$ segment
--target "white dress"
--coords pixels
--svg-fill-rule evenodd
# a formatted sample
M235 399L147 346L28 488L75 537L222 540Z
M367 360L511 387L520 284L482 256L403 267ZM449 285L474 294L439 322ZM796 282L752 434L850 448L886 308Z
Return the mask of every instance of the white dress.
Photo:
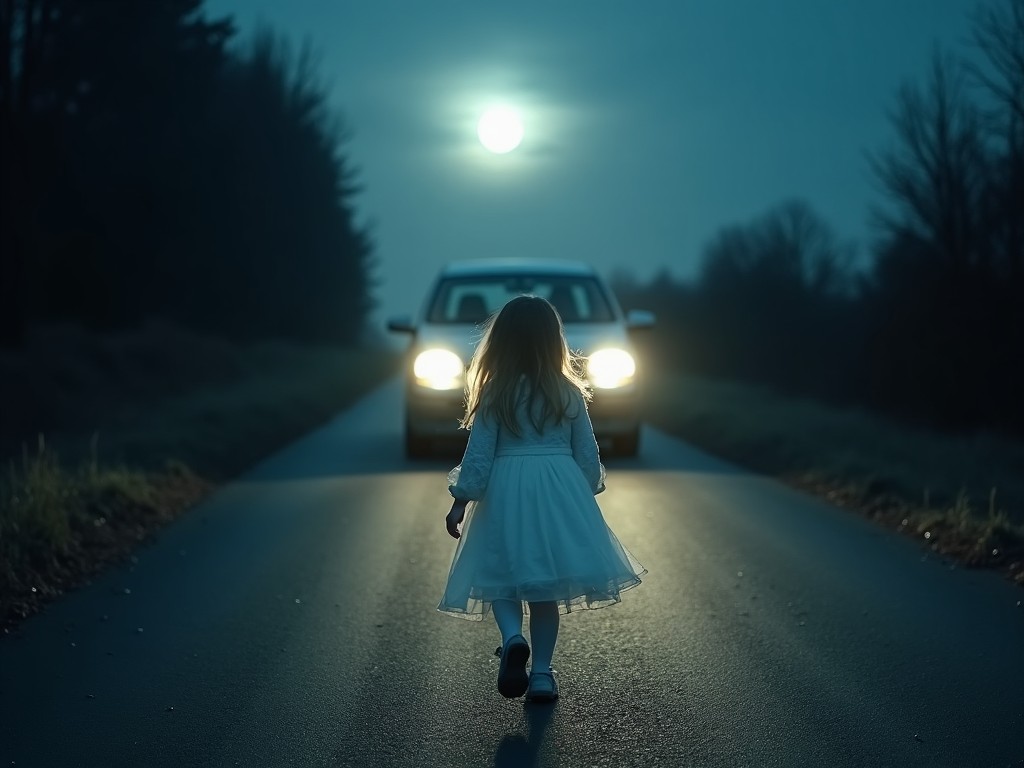
M449 473L449 490L455 498L470 500L439 611L477 621L489 612L493 600L506 599L528 602L555 601L561 613L584 608L596 608L620 602L620 592L638 585L646 571L620 543L606 523L594 495L604 490L604 470L585 403L577 390L572 392L568 415L559 425L549 421L539 433L528 419L524 397L517 412L521 435L517 437L487 413L476 416L462 463Z

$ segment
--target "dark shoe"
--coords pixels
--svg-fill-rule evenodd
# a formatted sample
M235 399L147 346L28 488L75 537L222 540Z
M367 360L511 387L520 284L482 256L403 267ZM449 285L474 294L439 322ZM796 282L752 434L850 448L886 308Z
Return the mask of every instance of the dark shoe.
M499 693L506 698L515 698L523 695L526 691L529 684L529 677L526 670L526 665L530 655L530 649L528 643L522 635L515 635L508 640L503 647L501 652L497 684Z
M526 697L527 701L540 702L550 702L556 700L559 696L557 682L554 677L553 672L532 672L529 677L528 691Z

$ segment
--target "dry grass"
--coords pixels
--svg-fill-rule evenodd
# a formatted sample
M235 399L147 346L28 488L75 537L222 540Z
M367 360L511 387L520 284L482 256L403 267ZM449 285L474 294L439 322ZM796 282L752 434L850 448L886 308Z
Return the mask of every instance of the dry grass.
M864 513L881 523L921 539L928 546L969 566L1000 568L1019 583L1024 583L1024 444L993 435L952 436L917 430L856 409L846 410L782 396L754 386L679 376L664 378L650 386L648 420L717 455L815 493L832 502Z
M88 578L106 564L126 555L207 492L209 485L181 464L171 463L161 472L142 472L120 467L101 467L95 460L84 462L72 470L62 466L55 452L41 438L34 452L25 451L20 460L11 460L0 484L0 620L12 622L34 612L45 601Z
M66 328L42 332L21 356L0 358L0 367L25 376L5 379L3 397L17 406L5 409L0 441L0 621L10 625L40 608L47 600L80 583L110 563L124 557L197 502L217 482L226 480L329 418L395 370L398 356L379 348L346 349L266 343L244 346L195 336L174 328L155 326L138 333L103 338Z

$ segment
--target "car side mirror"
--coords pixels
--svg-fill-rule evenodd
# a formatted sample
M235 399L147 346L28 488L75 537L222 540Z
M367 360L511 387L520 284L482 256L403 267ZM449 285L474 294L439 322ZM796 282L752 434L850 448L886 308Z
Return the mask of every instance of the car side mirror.
M403 315L389 318L387 322L387 328L389 331L403 333L415 333L415 326L410 316Z
M648 329L654 326L655 322L655 315L651 312L645 310L631 309L626 314L626 326L628 330L637 330Z

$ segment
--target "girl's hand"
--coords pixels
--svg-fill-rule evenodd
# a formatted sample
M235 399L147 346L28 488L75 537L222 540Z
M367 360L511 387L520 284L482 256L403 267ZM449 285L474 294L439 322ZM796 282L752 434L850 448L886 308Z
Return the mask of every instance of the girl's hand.
M463 522L465 515L467 502L456 499L453 503L451 509L447 515L445 520L447 533L454 538L458 540L461 536L458 526Z

